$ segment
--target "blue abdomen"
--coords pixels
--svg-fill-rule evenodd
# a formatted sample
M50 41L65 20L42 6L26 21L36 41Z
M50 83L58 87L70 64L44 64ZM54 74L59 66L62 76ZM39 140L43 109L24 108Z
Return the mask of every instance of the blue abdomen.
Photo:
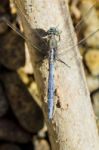
M54 78L53 74L53 70L54 68L53 63L50 63L49 66L49 70L48 83L48 116L50 120L52 118L53 108L53 103L54 89L54 85L53 78Z

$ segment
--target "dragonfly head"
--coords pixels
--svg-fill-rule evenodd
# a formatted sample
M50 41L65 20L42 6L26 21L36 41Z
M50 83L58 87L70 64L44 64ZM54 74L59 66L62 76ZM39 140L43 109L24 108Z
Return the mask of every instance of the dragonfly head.
M55 27L52 27L47 31L47 35L50 37L54 36L53 35L57 37L58 37L57 43L59 40L60 42L60 37L61 31L57 29L59 28Z
M60 36L61 31L60 31L55 27L51 27L47 32L48 35L51 35Z

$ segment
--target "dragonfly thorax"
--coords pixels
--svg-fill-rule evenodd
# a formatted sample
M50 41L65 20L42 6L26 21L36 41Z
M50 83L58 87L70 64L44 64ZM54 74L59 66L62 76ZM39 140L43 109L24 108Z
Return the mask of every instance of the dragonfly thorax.
M57 28L53 27L51 27L47 32L49 44L49 47L52 49L56 49L57 48L57 44L60 39L60 33L61 33Z
M57 40L55 39L55 35L51 35L53 36L50 36L49 44L49 48L52 49L56 49L57 47Z

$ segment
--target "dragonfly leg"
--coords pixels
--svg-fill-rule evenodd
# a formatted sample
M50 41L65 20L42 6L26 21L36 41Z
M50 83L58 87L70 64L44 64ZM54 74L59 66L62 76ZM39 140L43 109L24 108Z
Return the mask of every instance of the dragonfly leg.
M62 63L69 68L71 67L59 58L57 57L54 59Z

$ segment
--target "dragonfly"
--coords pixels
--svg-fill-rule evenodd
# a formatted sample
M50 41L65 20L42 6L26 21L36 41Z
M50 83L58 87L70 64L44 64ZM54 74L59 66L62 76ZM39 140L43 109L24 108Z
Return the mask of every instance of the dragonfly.
M48 93L47 91L48 95L48 118L49 120L53 118L53 109L54 93L54 64L55 60L59 61L65 65L65 66L69 68L71 67L67 64L57 56L58 43L60 40L61 31L58 30L57 27L50 27L48 31L45 33L47 34L45 34L48 40L47 39L47 44L49 49L48 54L49 65L48 82ZM27 36L23 35L19 30L20 29L18 29L10 23L10 21L5 18L1 19L4 21L5 21L7 25L11 28L24 39L30 43L35 50L42 54L44 54L33 42L29 40ZM89 38L93 36L95 33L99 31L99 29L97 29L97 30L87 36L87 37L83 39L79 42L73 46L67 49L66 51L70 51L73 48L77 46L79 46ZM25 19L28 24L28 22L26 16L24 15L21 9L17 6L18 9L21 14ZM40 37L41 41L45 43L46 44L44 40L40 35L39 32L35 31L35 34ZM85 17L88 16L88 15L94 6L92 6L88 11L85 16ZM76 26L76 28L82 24L83 22L83 18ZM62 7L64 6L61 3Z
M52 119L53 109L53 104L54 90L54 78L53 80L54 76L53 78L54 74L54 63L56 59L57 55L56 56L57 50L58 42L56 38L56 35L59 39L60 41L60 31L56 29L58 28L53 27L51 28L47 31L47 32L49 44L49 57L48 55L49 59L49 67L48 82L48 118L51 119ZM59 59L59 61L60 61L65 64L65 65L69 67L66 63Z
M54 90L54 78L53 80L54 76L53 78L54 74L54 63L56 55L55 55L57 48L57 41L55 37L56 36L60 36L60 34L56 28L51 28L46 32L48 33L49 41L49 49L50 47L49 54L49 68L48 83L48 118L51 119L52 119L53 109L53 104Z

